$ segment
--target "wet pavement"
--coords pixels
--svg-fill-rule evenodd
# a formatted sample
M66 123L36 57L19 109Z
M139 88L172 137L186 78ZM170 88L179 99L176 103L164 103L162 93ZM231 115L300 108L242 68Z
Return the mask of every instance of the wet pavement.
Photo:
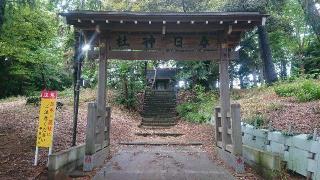
M225 169L217 165L209 159L206 153L201 150L199 146L198 147L164 146L153 146L145 147L141 146L137 147L125 147L117 154L95 175L94 180L227 180L236 179Z

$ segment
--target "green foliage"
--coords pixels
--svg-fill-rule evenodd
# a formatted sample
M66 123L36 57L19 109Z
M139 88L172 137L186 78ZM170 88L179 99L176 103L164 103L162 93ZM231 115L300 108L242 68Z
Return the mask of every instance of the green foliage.
M262 127L266 125L266 121L267 121L265 116L261 115L262 114L259 114L255 115L246 119L243 120L243 121L248 123L256 127L257 128L258 128Z
M296 133L289 131L282 131L281 135L282 134L284 136L286 136L291 137L296 135Z
M187 81L191 87L191 88L195 85L199 85L204 86L206 90L215 88L215 84L213 83L217 82L219 69L218 70L218 65L216 62L208 61L180 61L178 62L177 63L177 68L182 70L177 74L178 78L182 79Z
M297 101L302 102L306 102L320 99L320 84L318 81L307 79L302 79L302 78L293 82L287 83L283 83L276 85L274 89L277 95L284 97L295 97Z
M116 102L120 104L124 105L128 108L134 108L137 102L137 95L138 93L143 91L145 86L145 78L144 69L145 69L144 65L145 65L143 61L113 61L109 64L109 68L110 80L109 79L108 84L111 88L115 89L116 95Z
M282 104L278 103L272 103L268 106L268 110L273 111L278 111L283 109L286 107Z
M19 95L32 94L33 91L39 91L45 88L50 89L61 90L71 85L71 79L64 66L64 45L65 37L60 37L58 31L59 23L54 14L40 7L31 7L28 5L11 5L6 7L5 16L5 21L1 29L0 40L0 97Z
M96 0L78 1L74 0L66 1L32 1L8 1L5 9L1 9L0 18L5 20L0 34L0 98L15 95L34 94L44 88L62 90L71 86L70 65L70 60L72 56L73 37L72 28L66 27L55 13L73 10L106 10L129 11L167 12L171 11L186 12L215 11L261 11L272 15L268 19L267 25L274 62L281 71L280 75L286 77L287 67L292 64L292 72L296 75L303 72L314 78L318 78L320 73L320 45L311 26L309 17L311 12L300 0L253 0L249 1L239 0L201 0L197 1L189 0L139 0L135 1L127 0L114 0L102 1ZM112 62L108 79L109 85L118 90L117 102L133 107L136 101L135 95L144 89L143 62ZM259 52L257 33L253 31L246 34L241 41L240 59L231 63L231 77L240 79L241 87L245 88L262 83L263 68ZM218 64L211 62L181 62L176 63L177 68L182 70L178 75L180 79L186 80L192 88L197 84L204 86L206 90L214 88L218 77ZM275 88L279 95L296 97L300 101L308 101L317 99L317 88L310 84L306 83L303 90L288 87L283 86ZM97 81L96 62L85 62L82 77L93 87ZM203 105L202 109L207 108L206 103L211 101L202 100L199 96L196 100L183 109L190 111L197 111L199 102ZM202 115L205 117L189 116L194 119L208 119L209 115ZM250 76L257 77L250 81ZM209 113L212 109L204 110Z
M26 102L27 105L31 105L38 106L40 105L40 100L41 100L39 96L29 96L31 97L27 97Z
M210 121L213 112L213 108L214 108L217 102L217 96L216 92L212 91L210 91L206 92L203 86L196 85L193 89L192 91L196 94L195 98L191 101L189 102L185 102L177 106L177 111L182 118L188 121L196 123L204 123Z

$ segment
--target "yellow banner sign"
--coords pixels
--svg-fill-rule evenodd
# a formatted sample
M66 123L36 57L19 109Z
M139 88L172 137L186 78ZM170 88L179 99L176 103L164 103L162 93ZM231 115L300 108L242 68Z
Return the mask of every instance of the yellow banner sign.
M52 145L54 122L56 106L57 92L55 91L42 91L41 94L41 105L40 110L39 123L37 137L37 147L51 147Z

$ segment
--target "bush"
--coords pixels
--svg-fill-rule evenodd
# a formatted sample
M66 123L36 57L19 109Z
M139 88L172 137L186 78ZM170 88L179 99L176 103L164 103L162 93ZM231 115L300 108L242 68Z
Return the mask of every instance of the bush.
M306 102L320 99L320 83L314 80L304 79L297 79L299 80L289 83L283 83L278 85L274 88L275 92L278 96L285 97L294 97L297 101L302 102Z
M258 128L262 127L266 125L265 122L266 124L266 117L262 115L255 115L249 118L245 119L244 118L244 122L246 122L256 127L257 128Z
M210 91L209 92L205 92L204 88L201 86L195 86L192 91L197 95L189 102L185 102L177 106L177 111L182 118L190 122L199 123L204 123L210 121L211 117L213 113L213 107L214 109L216 102L217 104L217 97L216 92Z
M278 103L270 103L272 104L268 105L267 109L271 111L276 111L283 110L285 107L285 105Z
M38 96L29 96L31 97L27 97L26 102L27 105L31 105L38 106L40 105L41 98Z

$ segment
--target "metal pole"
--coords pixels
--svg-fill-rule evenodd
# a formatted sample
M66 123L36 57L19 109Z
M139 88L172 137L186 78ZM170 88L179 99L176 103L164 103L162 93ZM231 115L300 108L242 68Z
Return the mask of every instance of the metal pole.
M34 166L37 166L38 162L38 146L36 146L35 155L34 162Z
M80 85L81 79L80 81L81 75L81 70L83 57L82 48L81 50L83 39L83 35L84 34L80 33L78 39L76 34L76 37L78 42L76 42L75 49L76 53L75 56L75 60L77 64L76 69L75 67L76 73L76 79L74 89L74 107L73 126L73 131L72 142L72 146L76 146L77 130L78 113L79 107L79 101L80 89Z

